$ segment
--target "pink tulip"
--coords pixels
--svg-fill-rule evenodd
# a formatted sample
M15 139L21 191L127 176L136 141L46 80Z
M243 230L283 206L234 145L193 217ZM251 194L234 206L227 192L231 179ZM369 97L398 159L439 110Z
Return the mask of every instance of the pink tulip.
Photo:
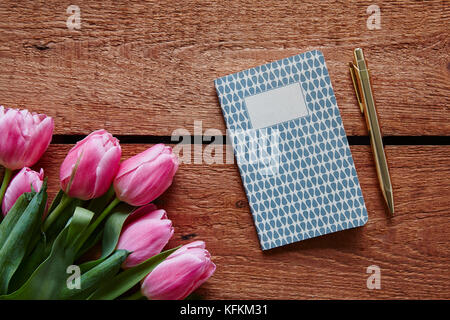
M215 264L211 261L210 254L205 248L205 243L202 241L195 241L182 247L169 256L169 257L157 266L153 270L144 280L142 284L141 291L148 299L157 300L180 300L185 298L207 280L214 272L216 268Z
M176 155L173 153L171 148L162 144L158 144L143 152L122 162L114 182L114 188L118 199L134 206L141 206L149 203L161 195L171 184L174 176L178 168L178 161Z
M138 209L129 216L126 220L118 242L117 248L126 250L132 252L123 264L122 268L130 268L161 252L172 236L174 232L171 220L168 219L165 210L157 210L156 206L151 204Z
M70 197L85 200L96 198L104 194L110 186L116 174L119 167L121 154L121 148L118 140L105 130L97 130L88 135L87 137L77 143L69 152L61 166L60 171L60 179L61 189Z
M0 145L0 165L11 170L16 170L25 167L30 167L36 163L41 157L48 147L51 140L54 126L53 119L43 114L30 113L28 110L6 109L0 105L0 130L1 134Z
M28 168L24 167L12 180L9 185L7 189L3 201L2 206L2 210L4 217L8 213L18 198L24 193L32 191L32 186L35 192L40 190L43 184L44 172L42 168L39 173Z

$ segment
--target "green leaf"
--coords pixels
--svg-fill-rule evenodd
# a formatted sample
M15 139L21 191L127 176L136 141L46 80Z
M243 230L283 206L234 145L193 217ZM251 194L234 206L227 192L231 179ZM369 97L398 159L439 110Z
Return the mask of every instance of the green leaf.
M33 250L31 254L26 257L22 262L17 270L14 274L10 282L9 288L8 292L13 292L20 288L27 280L40 264L49 256L50 250L47 251L48 244L47 244L44 233L41 233L41 238Z
M48 212L52 212L57 207L61 200L64 194L64 192L60 189L59 191L53 200L51 206L49 207Z
M73 246L77 240L89 224L94 214L93 212L88 210L81 207L77 207L74 214L70 220L67 238L68 246Z
M90 235L90 236L86 241L78 252L77 251L76 260L77 260L81 257L98 243L103 236L103 231L100 227L97 231ZM86 271L88 270L82 270L84 271L82 272Z
M152 257L140 264L132 268L128 269L112 278L92 294L88 299L91 300L112 300L118 297L130 289L140 281L148 274L159 264L163 261L172 253L177 250L180 246L179 247L165 251Z
M47 230L45 233L45 235L51 250L51 246L56 238L65 227L66 227L67 223L74 214L77 207L82 207L85 201L82 200L76 199L70 203L61 213L54 222Z
M124 203L118 206L115 210L107 219L105 224L103 240L102 245L102 257L105 257L111 254L115 249L118 242L123 225L125 221L134 208Z
M9 234L7 236L0 251L0 294L7 294L9 283L13 275L19 266L27 251L28 245L35 231L42 220L42 215L45 208L47 197L46 189L47 187L45 180L39 193L35 194L31 201L17 220Z
M83 272L95 266L105 260L116 248L120 235L123 225L126 219L134 208L124 203L119 205L111 215L107 219L104 228L103 232L102 249L102 254L100 258L96 260L87 262L80 266ZM89 243L89 239L87 242Z
M84 201L76 199L63 211L45 233L41 232L38 233L36 238L32 240L28 248L31 253L28 253L11 279L9 291L11 292L16 290L21 287L36 269L50 254L54 241L58 235L67 224L68 220L73 216L76 207L82 205Z
M79 300L86 299L94 291L95 291L100 283L109 282L111 278L115 276L118 272L122 263L123 263L129 254L129 252L122 250L118 250L113 253L110 257L99 264L90 270L86 272L81 275L80 281L81 289L70 289L66 286L62 291L61 295L61 299L66 299Z
M68 229L66 228L61 233L56 240L50 255L35 271L25 284L18 290L6 296L1 296L0 299L13 300L57 299L59 290L65 285L65 281L67 277L66 270L67 266L71 264L73 253L65 249L66 240Z
M28 193L24 193L17 199L15 203L1 223L0 226L0 248L2 248L6 240L10 234L15 225L33 198L36 194L36 192L32 192Z
M93 212L94 212L95 216L94 217L101 213L114 198L115 196L115 191L112 185L111 185L107 192L103 195L101 197L90 200L89 205L88 203L87 209Z
M67 225L57 237L53 245L51 253L47 258L35 271L22 287L16 291L8 295L0 297L0 299L20 299L24 300L35 299L56 299L60 298L61 293L66 285L67 273L66 274L67 267L73 264L75 254L73 244L79 236L80 232L86 228L92 218L93 213L85 209L78 207L75 211L73 216Z

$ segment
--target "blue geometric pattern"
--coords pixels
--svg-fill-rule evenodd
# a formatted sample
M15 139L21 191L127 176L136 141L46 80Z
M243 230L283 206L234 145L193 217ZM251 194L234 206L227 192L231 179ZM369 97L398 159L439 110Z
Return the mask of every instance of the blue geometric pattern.
M323 54L317 50L297 55L220 78L215 80L215 85L232 142L240 172L249 202L262 248L264 250L338 231L364 225L368 220L367 212L351 153L324 59ZM300 83L309 113L307 116L281 123L259 130L253 129L245 105L245 97L294 83ZM261 174L261 163L267 163L267 159L262 159L249 148L248 144L256 135L269 135L276 131L279 132L280 142L277 150L273 150L271 157L278 156L281 164L269 174Z

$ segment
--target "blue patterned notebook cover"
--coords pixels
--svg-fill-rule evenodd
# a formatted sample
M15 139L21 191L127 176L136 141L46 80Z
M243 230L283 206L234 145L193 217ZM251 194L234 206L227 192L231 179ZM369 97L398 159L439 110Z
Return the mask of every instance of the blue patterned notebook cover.
M265 250L330 233L364 225L369 220L353 160L322 52L314 50L216 79L215 85L238 165L256 227L262 249ZM263 96L267 91L281 89L277 91L279 98L285 92L300 91L299 96L305 103L303 116L264 127L264 121L270 121L270 115L262 120L258 118L258 103L265 103L276 96ZM279 137L276 155L279 162L276 170L268 169L267 160L261 161L267 154L256 153L248 144L255 135L263 136L272 134L276 131ZM276 118L283 118L282 112L271 113ZM288 108L288 113L301 111ZM248 111L251 102L252 120ZM293 105L288 97L286 105ZM267 112L266 107L261 107L262 113ZM257 128L253 127L252 122L257 122Z

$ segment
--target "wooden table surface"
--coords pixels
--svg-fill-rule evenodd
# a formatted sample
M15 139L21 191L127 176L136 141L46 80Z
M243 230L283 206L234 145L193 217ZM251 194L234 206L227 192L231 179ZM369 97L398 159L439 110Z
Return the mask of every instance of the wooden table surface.
M225 135L225 126L213 84L214 78L313 49L320 49L324 54L353 155L369 214L369 221L366 226L304 241L265 252L261 251L236 164L181 164L173 186L156 202L166 209L176 228L170 246L204 239L218 268L215 274L197 293L207 299L236 299L389 298L450 298L450 214L450 48L449 44L450 6L449 1L282 1L278 0L240 1L97 1L70 1L1 1L0 9L0 103L6 107L21 107L54 116L56 125L53 143L36 168L43 167L48 175L52 196L58 190L58 168L73 143L93 130L105 128L122 140L124 159L160 141L170 143L173 130L183 128L192 136L210 135L204 130L217 129L220 136ZM357 106L347 67L353 48L363 46L373 74L373 84L393 182L396 211L394 218L387 217L378 184L363 119ZM381 30L367 30L367 6L377 3L381 10ZM66 27L67 6L77 4L81 13L81 30L71 30ZM381 290L368 290L366 267L377 264L381 270ZM194 121L201 121L203 132L193 132ZM206 147L199 138L196 147L201 150Z

